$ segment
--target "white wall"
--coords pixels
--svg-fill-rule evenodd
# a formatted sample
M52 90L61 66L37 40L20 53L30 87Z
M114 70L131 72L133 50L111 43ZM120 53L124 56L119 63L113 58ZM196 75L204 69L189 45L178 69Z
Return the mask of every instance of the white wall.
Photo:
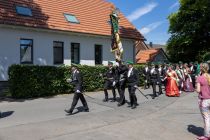
M80 63L88 65L95 65L95 55L94 44L98 44L103 46L103 64L106 65L108 64L108 61L114 61L114 55L110 51L110 46L111 42L110 38L104 37L98 37L82 36L66 34L48 32L36 31L27 30L13 29L0 27L0 81L4 81L8 79L7 71L9 66L13 64L20 64L20 38L29 39L33 39L33 64L40 65L53 65L53 41L60 41L64 42L64 64L69 65L71 64L71 51L70 49L71 43L80 43ZM122 40L123 45L124 49L124 60L134 60L134 40Z

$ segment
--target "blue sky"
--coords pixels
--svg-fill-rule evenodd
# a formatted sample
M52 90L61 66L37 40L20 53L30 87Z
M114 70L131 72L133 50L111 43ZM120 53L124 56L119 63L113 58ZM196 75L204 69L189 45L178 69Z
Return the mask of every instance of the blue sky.
M170 36L168 32L169 23L167 18L169 14L175 12L179 9L179 4L178 0L107 0L115 4L116 7L120 9L120 10L133 24L144 36L147 40L146 43L153 42L153 44L166 44L167 41Z

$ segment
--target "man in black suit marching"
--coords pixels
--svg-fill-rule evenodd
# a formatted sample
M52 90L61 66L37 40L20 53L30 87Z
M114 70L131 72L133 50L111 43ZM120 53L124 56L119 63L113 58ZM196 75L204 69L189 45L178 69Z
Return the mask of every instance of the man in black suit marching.
M160 81L160 76L158 68L158 66L156 66L153 64L152 63L152 68L150 72L151 83L153 91L153 94L152 99L153 99L158 96L157 92L156 91L156 85L159 85L159 93L162 93L161 84L160 86L161 79Z
M128 88L130 100L130 105L127 107L132 107L130 108L135 109L138 104L137 103L137 98L135 94L136 88L138 88L139 79L139 75L137 70L133 67L133 62L129 61L127 62L128 66L128 71L127 76Z
M111 89L112 89L113 96L113 100L111 100L115 102L116 100L116 94L115 90L116 80L116 72L114 66L113 68L113 64L112 62L108 62L108 70L103 76L105 80L104 87L104 91L105 97L103 101L106 102L108 102L108 91L106 90Z
M123 61L119 61L118 63L119 65L116 70L117 70L118 87L119 91L118 89L120 97L119 101L118 106L120 106L124 104L125 104L125 97L124 92L125 94L126 81L127 77L128 67L121 62Z
M66 112L71 115L72 115L74 109L77 104L78 100L80 99L84 107L84 111L87 112L89 112L89 109L86 101L83 94L82 93L83 88L82 86L83 82L82 80L82 76L80 72L76 67L77 66L72 66L71 71L72 69L72 75L71 79L67 79L67 81L71 83L73 86L74 84L74 93L75 91L72 104L70 109L69 110L65 110L65 112Z
M150 88L150 71L149 64L147 64L144 69L143 71L144 81L144 89Z

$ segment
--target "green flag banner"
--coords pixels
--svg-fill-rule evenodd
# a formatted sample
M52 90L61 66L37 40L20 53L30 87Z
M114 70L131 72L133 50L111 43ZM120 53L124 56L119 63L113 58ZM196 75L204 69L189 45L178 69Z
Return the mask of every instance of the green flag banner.
M123 52L123 48L119 34L119 19L117 10L115 8L115 11L114 9L110 15L111 29L112 44L111 42L111 51L114 52L116 60L121 61Z

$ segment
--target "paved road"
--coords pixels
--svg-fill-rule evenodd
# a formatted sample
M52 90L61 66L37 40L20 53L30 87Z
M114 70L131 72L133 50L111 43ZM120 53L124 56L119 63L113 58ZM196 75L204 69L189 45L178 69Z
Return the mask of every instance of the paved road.
M76 140L152 140L190 140L196 139L197 135L201 135L203 131L202 126L202 120L197 103L197 97L196 93L183 93L181 97L173 97L169 98L164 95L162 95L153 101L150 96L151 90L142 91L150 98L147 101L141 94L137 94L139 105L134 111L125 105L121 107L117 107L117 103L113 102L103 103L102 100L104 96L102 92L86 93L88 97L86 96L90 108L90 112L79 112L72 116L65 115L64 109L69 107L72 101L72 95L62 95L51 98L43 98L31 100L9 101L0 101L0 109L3 113L4 118L0 119L0 140ZM78 105L78 110L81 111L81 102Z

